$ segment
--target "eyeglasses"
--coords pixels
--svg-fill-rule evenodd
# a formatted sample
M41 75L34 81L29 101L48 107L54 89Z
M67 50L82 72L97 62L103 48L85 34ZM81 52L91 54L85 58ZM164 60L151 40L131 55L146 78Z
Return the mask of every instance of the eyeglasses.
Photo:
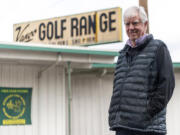
M131 26L129 25L132 24L133 26L137 26L142 22L138 21L133 21L135 22L126 22L125 25L127 27Z

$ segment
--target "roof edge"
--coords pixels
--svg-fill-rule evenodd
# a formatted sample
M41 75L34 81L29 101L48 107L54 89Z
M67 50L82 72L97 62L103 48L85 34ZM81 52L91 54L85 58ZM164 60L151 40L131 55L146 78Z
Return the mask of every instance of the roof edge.
M93 63L92 66L92 68L115 68L116 67L116 63L112 64L104 64L106 63L102 64L98 63ZM174 63L173 64L173 68L180 68L180 63L176 63L178 62Z
M5 49L20 50L37 51L55 52L66 53L84 54L99 55L116 56L119 54L117 51L108 51L100 49L94 49L86 47L73 47L65 46L49 45L31 45L26 43L22 44L23 43L18 44L17 42L17 44L13 43L14 44L7 43L9 44L4 43L0 43L0 49Z

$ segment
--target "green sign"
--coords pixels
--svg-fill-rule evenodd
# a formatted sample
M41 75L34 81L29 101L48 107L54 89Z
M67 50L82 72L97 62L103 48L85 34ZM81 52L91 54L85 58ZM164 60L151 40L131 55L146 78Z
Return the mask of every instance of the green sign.
M31 102L32 88L14 88L0 87L0 125L20 125L31 124Z

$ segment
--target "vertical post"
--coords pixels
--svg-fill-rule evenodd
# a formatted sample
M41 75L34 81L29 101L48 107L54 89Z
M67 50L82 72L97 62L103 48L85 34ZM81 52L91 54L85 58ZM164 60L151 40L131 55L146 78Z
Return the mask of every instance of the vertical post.
M68 65L67 69L68 67L67 71L68 69L68 129L69 135L71 135L71 63L69 62L67 62L67 67Z
M148 0L139 0L139 6L145 7L144 8L146 12L148 17ZM147 33L149 33L149 22L148 20L148 24ZM149 17L147 18L149 19Z

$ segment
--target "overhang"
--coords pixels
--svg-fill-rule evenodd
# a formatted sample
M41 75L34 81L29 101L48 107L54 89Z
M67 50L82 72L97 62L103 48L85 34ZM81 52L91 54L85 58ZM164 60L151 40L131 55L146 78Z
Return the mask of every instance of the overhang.
M100 63L113 64L114 62L114 57L118 55L118 51L112 51L101 49L97 49L85 47L62 46L54 45L43 45L39 44L19 43L0 43L0 62L3 63L8 63L29 64L48 64L55 63L62 64L66 62L71 62L73 66L79 68L79 67L88 68L92 67L93 62L94 63Z

